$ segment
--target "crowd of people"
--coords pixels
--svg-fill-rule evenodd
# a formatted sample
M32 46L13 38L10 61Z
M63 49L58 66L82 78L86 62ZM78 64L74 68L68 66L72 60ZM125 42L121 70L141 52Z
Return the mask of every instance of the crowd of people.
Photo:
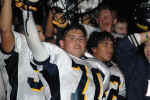
M12 6L12 0L2 0L2 4L0 14L0 64L0 100L150 100L150 50L150 31L138 33L128 33L128 22L126 18L118 15L117 11L106 4L99 5L96 10L96 15L94 19L87 15L82 17L82 20L78 22L70 23L66 20L61 19L64 14L59 8L55 7L48 10L46 20L38 13L30 10L19 8L20 12L19 15L14 14ZM43 25L44 20L47 22Z

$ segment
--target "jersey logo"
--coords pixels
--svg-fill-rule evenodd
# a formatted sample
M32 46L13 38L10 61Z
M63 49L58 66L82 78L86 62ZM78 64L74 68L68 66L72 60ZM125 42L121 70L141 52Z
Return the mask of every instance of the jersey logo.
M117 100L120 87L120 78L116 76L112 75L111 74L110 81L110 88L111 88L108 95L108 100Z
M32 89L32 91L34 91L38 92L42 91L44 87L41 81L42 80L37 81L32 78L28 78L28 83Z
M38 80L38 81L31 77L29 77L28 80L27 80L29 85L32 89L32 91L39 92L41 92L42 91L44 87L41 80ZM29 64L32 66L32 67L35 73L38 73L37 66L32 63Z

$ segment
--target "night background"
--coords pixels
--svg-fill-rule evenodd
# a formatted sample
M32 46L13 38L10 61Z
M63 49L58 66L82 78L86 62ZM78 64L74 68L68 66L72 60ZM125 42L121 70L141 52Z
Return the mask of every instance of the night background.
M119 15L124 17L128 19L129 23L129 27L127 28L129 28L129 32L134 32L138 30L135 24L136 24L136 20L134 18L136 15L135 10L140 3L145 1L143 0L104 0L105 3L110 4L113 8L117 10Z
M118 15L121 16L125 17L129 21L129 25L128 29L130 34L130 32L132 33L137 31L138 30L135 24L138 23L134 20L135 16L137 16L135 12L135 8L137 8L141 2L147 1L149 0L103 0L103 3L109 4L110 6L118 11ZM14 11L17 13L14 13L18 16L22 16L20 15L18 15L17 10ZM141 16L142 14L140 15L139 13L138 16ZM45 1L47 0L43 0ZM55 1L57 0L53 0Z

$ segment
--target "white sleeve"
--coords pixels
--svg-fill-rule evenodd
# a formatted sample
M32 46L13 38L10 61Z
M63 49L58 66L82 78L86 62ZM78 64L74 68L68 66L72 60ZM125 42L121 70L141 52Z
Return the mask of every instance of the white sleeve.
M136 47L139 47L137 46L141 45L141 44L140 40L141 42L140 35L137 33L133 34L128 35L128 38L132 44Z
M126 89L125 80L123 80L119 87L119 95L124 96L122 97L126 97Z
M39 34L37 30L33 19L32 12L29 12L29 16L28 18L28 13L27 11L23 11L24 24L25 28L25 32L26 32L25 34L27 41L29 47L32 52L32 53L34 57L37 61L43 61L47 59L48 58L48 54L45 50L44 52L44 48L40 40ZM25 20L29 19L28 20L28 21Z
M124 96L122 97L126 97L126 87L125 78L122 72L120 71L121 76L120 74L121 83L119 87L119 95Z

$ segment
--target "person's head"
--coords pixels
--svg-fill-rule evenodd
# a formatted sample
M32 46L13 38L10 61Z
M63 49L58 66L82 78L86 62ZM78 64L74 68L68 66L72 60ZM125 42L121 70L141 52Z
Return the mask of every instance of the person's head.
M83 56L86 49L86 31L84 27L85 26L83 26L80 24L73 24L69 26L64 30L64 32L59 36L60 40L59 38L59 44L61 48L62 48L69 53L74 56L79 57Z
M98 8L97 15L97 24L98 24L101 31L105 31L110 32L112 31L113 19L112 12L111 8L107 5L102 5Z
M128 23L126 19L124 18L118 18L118 22L114 25L114 31L119 34L127 35L128 31Z
M147 41L144 46L144 52L145 56L149 62L150 60L150 41Z
M92 54L98 59L103 62L106 62L111 60L114 52L114 47L113 49L114 44L114 40L112 35L110 33L106 32L93 32L90 37L87 43L87 47L88 51Z

